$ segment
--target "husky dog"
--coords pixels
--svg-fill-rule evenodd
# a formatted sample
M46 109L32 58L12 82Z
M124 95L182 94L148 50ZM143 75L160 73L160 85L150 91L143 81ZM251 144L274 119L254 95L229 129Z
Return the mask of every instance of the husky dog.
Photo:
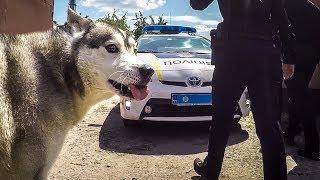
M134 53L135 41L124 32L102 23L95 23L78 15L70 9L68 15L68 25L73 33L69 34L56 28L47 32L13 36L0 35L0 180L13 179L46 179L48 171L55 160L61 149L68 130L78 123L83 117L91 106L102 100L110 97L116 94L140 100L147 96L148 91L146 86L154 71L136 58Z

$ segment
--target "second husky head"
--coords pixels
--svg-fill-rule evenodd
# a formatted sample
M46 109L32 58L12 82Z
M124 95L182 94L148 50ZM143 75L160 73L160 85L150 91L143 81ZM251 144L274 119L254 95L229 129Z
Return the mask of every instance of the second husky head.
M124 31L112 27L104 23L96 22L83 18L71 10L68 10L68 24L71 29L72 38L73 38L71 46L72 50L77 54L79 63L86 64L88 69L93 73L98 83L99 88L108 88L110 89L119 95L140 100L145 98L148 94L147 85L154 72L150 67L138 59L134 51L136 45L134 39Z

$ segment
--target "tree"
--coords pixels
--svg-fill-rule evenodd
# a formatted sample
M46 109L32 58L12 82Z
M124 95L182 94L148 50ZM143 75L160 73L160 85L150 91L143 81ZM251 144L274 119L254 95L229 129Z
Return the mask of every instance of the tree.
M143 28L148 25L166 25L167 23L168 22L164 20L163 16L159 16L157 22L155 20L153 17L154 16L149 16L150 20L150 23L147 22L148 18L143 15L142 12L139 11L139 13L135 13L135 19L132 19L135 21L134 26L132 30L130 30L130 26L128 25L127 20L126 14L120 17L116 14L116 10L113 10L115 11L111 14L108 14L104 17L97 20L98 22L102 22L107 24L125 31L130 34L134 33L133 34L136 40L137 39L143 34Z
M116 10L114 10L112 14L109 14L109 13L104 17L97 20L99 22L105 23L114 27L118 28L127 32L131 32L130 29L129 25L127 23L127 18L125 13L123 16L119 17L118 16L116 13Z
M152 25L156 24L154 19L151 15L149 16L151 21L150 22L151 26Z
M167 25L168 22L163 18L163 15L158 17L158 21L157 24L160 25Z
M155 22L154 18L151 16L149 16L150 20L150 23L147 22L147 17L143 17L145 16L139 11L140 12L135 14L135 19L133 20L137 21L134 23L134 28L133 33L135 38L138 39L143 33L143 28L148 25L166 25L167 23L168 22L164 20L163 16L159 16L157 22Z
M137 22L134 23L134 27L133 34L136 40L137 39L143 34L143 28L147 25L149 24L146 22L147 18L143 16L142 12L139 11L139 13L135 13L135 19L133 19Z

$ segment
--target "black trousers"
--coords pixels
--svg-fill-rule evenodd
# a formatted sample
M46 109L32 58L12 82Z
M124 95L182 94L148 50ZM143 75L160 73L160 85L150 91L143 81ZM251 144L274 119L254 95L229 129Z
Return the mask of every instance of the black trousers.
M282 134L279 124L279 114L274 107L278 105L279 82L281 82L281 68L280 51L273 46L273 41L236 38L225 40L221 40L213 38L213 50L215 65L215 70L213 76L213 119L210 133L207 160L207 165L209 172L210 179L218 179L221 170L224 154L233 120L234 110L246 86L247 87L252 105L252 109L256 127L256 131L261 143L263 159L264 176L265 180L282 180L287 179L285 152Z
M313 73L316 66L316 56L312 56L312 54L304 50L300 52L296 52L298 58L296 59L302 61L296 65L296 71L294 76L286 81L286 83L289 101L288 103L289 107L289 125L286 134L289 138L293 138L301 131L300 124L301 122L304 133L305 141L305 150L308 152L319 152L319 137L316 124L316 118L317 110L319 102L316 102L317 96L317 92L308 88L308 85Z

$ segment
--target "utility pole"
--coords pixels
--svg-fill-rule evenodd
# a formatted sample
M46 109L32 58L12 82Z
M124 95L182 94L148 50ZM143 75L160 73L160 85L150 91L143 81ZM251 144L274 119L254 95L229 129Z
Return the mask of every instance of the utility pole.
M76 11L76 0L69 0L69 6L72 10Z

